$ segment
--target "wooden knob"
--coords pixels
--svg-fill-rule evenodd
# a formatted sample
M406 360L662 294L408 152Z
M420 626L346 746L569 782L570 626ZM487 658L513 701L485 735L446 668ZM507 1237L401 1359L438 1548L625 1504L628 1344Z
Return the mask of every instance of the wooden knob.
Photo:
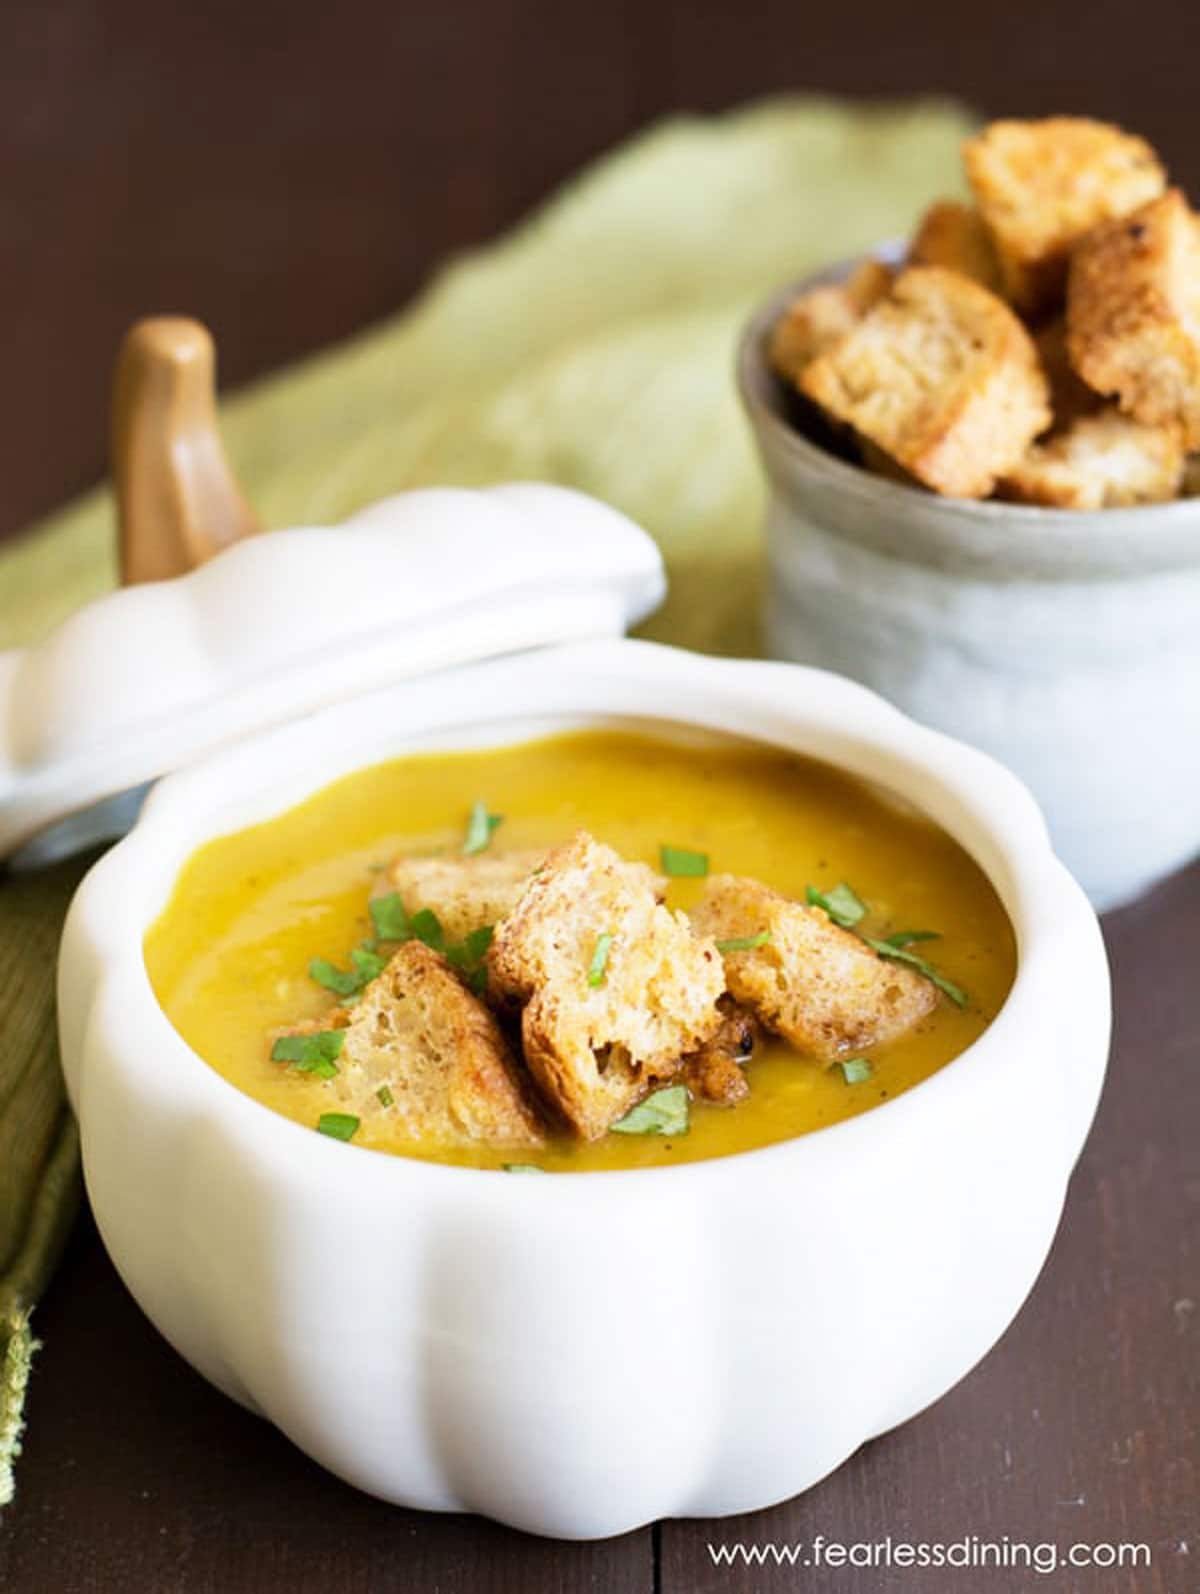
M199 322L181 317L154 317L135 324L124 338L116 366L112 412L112 471L118 507L120 572L124 584L164 579L187 572L237 540L262 530L260 522L241 494L225 456L217 426L215 394L215 353L212 337Z

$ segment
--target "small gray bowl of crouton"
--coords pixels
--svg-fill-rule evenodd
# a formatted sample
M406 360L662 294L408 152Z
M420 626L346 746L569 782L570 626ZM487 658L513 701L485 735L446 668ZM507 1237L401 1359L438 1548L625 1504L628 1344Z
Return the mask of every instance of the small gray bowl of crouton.
M739 348L738 380L769 482L766 635L774 656L834 668L881 692L922 722L980 746L1018 771L1042 802L1058 850L1101 908L1129 899L1200 851L1200 496L1200 393L1200 222L1144 141L1095 121L1062 118L990 124L963 147L973 201L939 200L920 220L911 241L833 266L781 291L751 318Z

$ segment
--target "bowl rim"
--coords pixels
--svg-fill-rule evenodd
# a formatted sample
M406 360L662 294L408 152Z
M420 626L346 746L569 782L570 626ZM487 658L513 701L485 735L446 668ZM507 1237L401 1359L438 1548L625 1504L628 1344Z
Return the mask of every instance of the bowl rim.
M766 354L767 334L795 296L814 287L837 284L868 259L895 265L903 264L904 245L889 242L832 263L777 288L756 305L742 325L735 354L736 381L741 401L756 427L797 471L825 480L829 486L856 498L881 516L899 505L937 518L949 511L957 519L1039 540L1084 530L1089 540L1099 539L1106 544L1137 538L1173 539L1169 549L1149 551L1171 555L1169 563L1200 563L1200 497L1178 498L1164 503L1093 510L1079 510L940 495L918 486L880 476L829 451L797 429L781 410L782 385L771 369Z
M271 1167L301 1157L307 1178L320 1166L335 1177L367 1178L392 1191L431 1179L448 1190L496 1172L356 1146L356 1163L318 1161L345 1156L346 1148L252 1097L219 1073L177 1032L152 991L143 944L189 857L207 842L281 814L346 775L419 749L428 733L448 750L465 745L471 727L513 727L492 745L520 742L530 721L552 718L579 725L616 717L705 729L790 749L899 792L954 837L954 827L930 812L930 793L977 825L1010 877L1001 883L961 835L955 837L993 883L1018 943L1016 974L1000 1011L975 1041L920 1083L861 1114L769 1145L669 1167L556 1172L562 1200L584 1200L600 1180L715 1179L743 1177L748 1164L779 1166L790 1159L836 1164L856 1142L862 1155L873 1135L902 1133L920 1112L973 1091L972 1079L1000 1066L1036 1017L1045 992L1057 990L1056 951L1068 942L1085 964L1105 1036L1110 1022L1108 969L1098 922L1082 890L1054 854L1042 815L1023 782L989 756L913 721L877 694L832 672L777 661L716 658L648 642L610 639L554 647L555 670L548 673L543 649L374 691L234 745L158 783L130 834L96 862L75 891L63 944L71 947L83 918L92 937L90 986L75 954L60 958L58 1002L65 1074L87 1148L86 1111L80 1111L82 1054L97 1017L122 1025L121 1065L136 1051L154 1058L154 1088L174 1090L180 1106L255 1139L257 1152ZM510 713L446 713L387 735L366 759L358 751L362 735L383 710L424 690L436 700L451 687L455 709L474 704L483 678L494 693L498 670L548 700ZM572 705L586 679L605 697L617 686L673 688L696 703L695 713ZM844 737L841 757L794 745L806 722ZM359 734L313 777L311 750L338 746L334 732L353 723ZM878 754L895 778L846 767L852 745L864 761ZM1086 1090L1089 1124L1104 1073L1103 1058L1094 1078L1068 1083ZM513 1179L475 1187L518 1192L532 1181ZM1082 1136L1063 1163L1064 1181L1080 1149ZM755 728L739 728L739 717L750 713ZM303 771L299 785L288 780L289 767Z

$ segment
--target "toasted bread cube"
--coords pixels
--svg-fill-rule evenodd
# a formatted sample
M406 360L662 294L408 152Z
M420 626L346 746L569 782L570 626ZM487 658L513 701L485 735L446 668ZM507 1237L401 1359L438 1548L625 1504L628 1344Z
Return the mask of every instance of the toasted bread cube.
M397 891L409 916L426 909L435 912L449 941L460 940L474 930L497 923L511 912L531 875L543 864L547 852L543 848L468 856L400 856L390 866L385 877L385 889ZM646 864L630 864L661 902L666 892L667 881Z
M682 1077L694 1097L722 1105L734 1105L749 1096L750 1087L744 1069L762 1038L761 1027L753 1014L726 995L719 1001L721 1020L718 1028L702 1046L683 1060Z
M970 277L992 292L1001 292L1001 276L999 263L990 234L977 207L959 201L943 200L934 203L924 214L909 248L908 264L944 267Z
M491 981L503 995L525 1003L520 1022L526 1061L541 1091L581 1136L597 1139L654 1085L678 1072L683 1056L701 1046L721 1024L717 1003L725 988L721 959L711 941L694 936L686 916L659 905L644 871L583 832L553 852L528 883L512 914L498 925L488 956Z
M1123 410L1150 426L1178 426L1188 448L1200 448L1200 223L1178 190L1172 190L1123 219L1098 227L1081 242L1072 259L1068 294L1067 341L1072 364L1087 383L1098 392L1115 397Z
M997 251L1006 295L1023 314L1035 317L1061 302L1066 283L1068 259L1075 244L1096 224L1127 214L1164 191L1166 175L1150 145L1112 125L1084 118L1055 117L1042 120L1003 120L992 123L964 145L963 154L967 175Z
M872 259L862 262L845 282L813 288L794 299L772 330L768 346L768 357L772 367L780 377L796 386L803 370L816 355L833 344L856 324L889 291L894 273L881 262Z
M425 909L435 912L449 940L460 940L472 931L494 924L511 910L530 875L544 859L544 850L526 850L473 856L400 856L391 863L384 878L383 889L397 891L409 916Z
M735 1001L751 1010L766 1027L782 1035L801 1051L825 1063L892 1040L926 1017L939 999L934 985L912 970L881 958L858 937L834 924L822 909L795 902L750 877L712 875L691 919L696 932L720 942L770 935L765 944L746 950L724 952L726 983Z
M1200 496L1200 454L1194 453L1187 457L1179 495L1186 497L1195 497Z
M483 1144L528 1149L544 1143L544 1131L516 1059L489 1009L472 995L442 957L419 941L403 943L353 1008L336 1010L315 1028L345 1028L337 1075L328 1082L332 1100L364 1119L395 1118L412 1142L441 1146ZM392 1101L386 1106L377 1093L385 1087ZM307 1024L291 1031L300 1034L315 1027Z
M937 267L911 267L901 274L892 291L849 333L802 372L801 390L835 419L850 424L927 487L949 496L986 497L998 479L1017 463L1034 437L1051 423L1047 384L1029 333L1003 301L963 275Z
M1000 485L1001 496L1017 501L1065 509L1090 510L1166 501L1178 496L1184 472L1185 453L1177 430L1145 426L1120 413L1115 406L1077 420L1045 442L1032 445L1025 458Z

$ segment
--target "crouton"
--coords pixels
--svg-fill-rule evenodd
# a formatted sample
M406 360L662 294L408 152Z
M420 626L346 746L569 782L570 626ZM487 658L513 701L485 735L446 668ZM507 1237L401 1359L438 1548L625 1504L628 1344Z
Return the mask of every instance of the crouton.
M988 495L997 480L1017 463L1034 437L1051 423L1047 384L1029 333L1003 301L961 274L936 267L912 267L903 272L888 295L835 345L813 360L801 375L801 390L837 420L847 422L925 485L942 494L974 498Z
M1071 262L1067 317L1067 343L1072 364L1087 383L1098 392L1115 397L1123 410L1150 426L1176 425L1189 448L1200 447L1200 223L1178 190L1172 190L1124 218L1096 228L1079 245Z
M944 200L933 204L924 214L909 248L908 263L914 265L937 266L956 271L973 279L992 292L1001 292L1001 276L999 264L991 237L977 207L957 201Z
M397 891L409 916L425 909L434 911L450 942L460 940L474 930L493 925L512 911L527 881L546 858L545 848L469 856L401 856L387 870L384 889ZM666 894L667 881L644 863L631 864L660 902Z
M1078 419L1045 442L1033 444L1024 459L1000 484L1000 495L1015 501L1069 509L1088 510L1167 501L1177 496L1183 478L1185 455L1177 430L1144 426L1111 406L1100 413Z
M1111 125L1085 118L1055 117L1042 120L993 122L964 145L963 156L968 178L997 253L1006 295L1023 314L1035 317L1061 302L1066 283L1068 260L1074 245L1096 224L1128 213L1164 192L1166 176L1151 146Z
M518 1065L492 1013L470 993L443 958L418 940L402 944L352 1009L336 1010L318 1028L345 1028L337 1073L329 1082L331 1099L362 1118L397 1117L409 1139L434 1145L477 1144L529 1148L544 1143L544 1131L519 1073ZM308 1025L295 1028L292 1033L311 1032Z
M722 1021L716 1005L725 987L721 960L711 940L694 937L686 916L661 907L645 879L645 869L630 864L583 832L550 854L528 884L512 913L497 926L488 957L491 984L503 995L524 1003L520 1022L526 1061L538 1086L580 1136L598 1138L654 1085L678 1072L683 1056L699 1048Z
M1188 497L1195 497L1200 496L1200 454L1194 453L1187 457L1180 489L1181 496Z
M723 1105L734 1105L747 1097L750 1087L744 1069L761 1040L761 1027L750 1010L740 1007L726 994L718 1003L722 1019L716 1032L697 1050L683 1060L682 1077L694 1097Z
M862 262L845 282L818 287L799 295L775 324L769 339L768 356L771 366L784 380L797 384L802 371L815 356L833 344L848 331L889 291L894 273L881 262L871 259Z
M835 925L822 909L792 901L754 879L719 874L708 879L703 896L691 916L696 934L725 942L768 934L769 939L757 947L724 952L726 983L736 1001L751 1010L766 1027L782 1035L800 1050L825 1063L896 1038L928 1014L939 999L934 985L910 969L880 958L859 937Z
M450 942L461 940L467 935L506 916L516 902L529 876L545 857L544 850L524 850L505 853L491 852L476 856L400 856L390 864L380 889L397 892L409 916L423 910L434 911Z

